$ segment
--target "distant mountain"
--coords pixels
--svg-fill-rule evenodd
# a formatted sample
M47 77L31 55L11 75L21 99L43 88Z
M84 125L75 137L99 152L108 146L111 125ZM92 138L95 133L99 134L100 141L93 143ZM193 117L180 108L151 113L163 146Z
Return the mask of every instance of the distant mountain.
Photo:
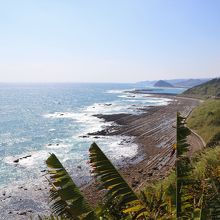
M190 87L196 86L200 84L204 83L212 79L210 78L204 78L206 79L202 78L204 79L177 79L165 80L161 80L166 82L169 83L175 87L192 88ZM155 80L153 81L145 81L137 82L138 85L145 86L154 86L154 85L157 81Z
M206 82L210 80L211 79L187 79L183 80L172 84L176 87L184 87L188 88L186 87L190 88L201 84ZM170 82L169 80L168 82Z
M191 88L191 87L199 85L208 81L212 79L210 78L204 78L206 79L202 78L204 79L172 79L162 80L167 82L169 83L175 87ZM137 82L138 85L147 86L154 86L154 85L157 81L158 80L154 80L152 81L145 81Z
M191 97L202 98L216 97L220 98L220 78L216 78L209 81L194 87L187 90L180 95Z
M163 80L161 80L157 81L154 85L154 87L175 87L173 85L168 82Z

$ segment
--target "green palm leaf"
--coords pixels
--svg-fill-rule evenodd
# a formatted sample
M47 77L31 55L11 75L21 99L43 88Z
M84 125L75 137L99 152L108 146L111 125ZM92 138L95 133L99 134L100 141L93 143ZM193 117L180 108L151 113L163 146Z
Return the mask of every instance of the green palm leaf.
M193 181L190 175L192 172L192 168L190 159L187 155L187 152L189 148L189 144L187 142L187 136L191 133L189 129L185 126L185 118L183 117L178 113L177 114L177 149L176 154L177 158L176 163L176 196L176 203L177 211L176 209L177 218L190 218L193 212L193 198L190 194L190 189L193 185Z
M97 219L93 210L83 196L79 189L75 184L68 173L54 154L51 154L49 158L45 161L49 169L48 171L49 177L50 187L51 185L49 199L52 211L53 214L57 216L61 216L65 217L69 219L91 219L89 220Z
M133 217L138 215L138 218L133 219L144 219L144 213L146 209L141 201L136 195L127 183L119 173L114 166L97 145L94 142L89 149L90 153L90 163L97 178L102 184L100 188L108 191L105 195L106 203L105 202L106 207L113 203L118 209L120 211L131 214Z

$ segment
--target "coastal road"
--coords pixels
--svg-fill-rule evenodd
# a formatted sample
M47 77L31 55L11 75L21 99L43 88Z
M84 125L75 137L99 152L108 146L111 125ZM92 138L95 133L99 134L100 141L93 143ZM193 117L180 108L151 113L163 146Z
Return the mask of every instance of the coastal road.
M188 136L187 141L190 146L189 151L189 156L190 156L195 152L202 149L206 146L206 144L202 137L199 135L193 130L189 128L191 132L192 133Z

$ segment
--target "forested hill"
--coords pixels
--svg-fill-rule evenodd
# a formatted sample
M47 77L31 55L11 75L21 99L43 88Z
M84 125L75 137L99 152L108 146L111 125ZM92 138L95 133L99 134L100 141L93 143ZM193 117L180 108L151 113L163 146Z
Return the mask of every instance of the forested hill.
M201 98L220 98L220 78L216 78L209 81L199 85L191 88L182 93L181 95L190 97Z

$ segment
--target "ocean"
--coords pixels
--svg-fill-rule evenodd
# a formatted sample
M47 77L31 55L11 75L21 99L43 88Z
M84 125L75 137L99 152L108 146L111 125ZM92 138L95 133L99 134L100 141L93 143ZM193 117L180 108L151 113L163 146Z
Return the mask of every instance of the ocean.
M108 156L113 160L115 164L119 164L136 155L138 146L132 141L132 137L120 137L116 136L106 137L101 137L87 136L87 133L101 130L111 124L95 117L94 114L104 114L125 113L140 114L142 111L137 109L148 106L167 105L170 100L166 98L157 98L144 94L132 94L127 91L138 89L144 89L143 85L133 84L96 84L77 83L73 84L0 84L0 181L0 187L4 187L8 184L14 184L38 178L42 173L41 171L47 169L44 162L50 153L55 153L66 168L67 167L71 175L78 184L84 184L90 179L89 166L87 163L88 157L88 150L91 143L95 141ZM166 93L180 93L185 89L177 88L153 88L149 87L153 92ZM129 141L130 144L121 144ZM18 158L20 162L15 162ZM19 159L23 157L27 158Z

